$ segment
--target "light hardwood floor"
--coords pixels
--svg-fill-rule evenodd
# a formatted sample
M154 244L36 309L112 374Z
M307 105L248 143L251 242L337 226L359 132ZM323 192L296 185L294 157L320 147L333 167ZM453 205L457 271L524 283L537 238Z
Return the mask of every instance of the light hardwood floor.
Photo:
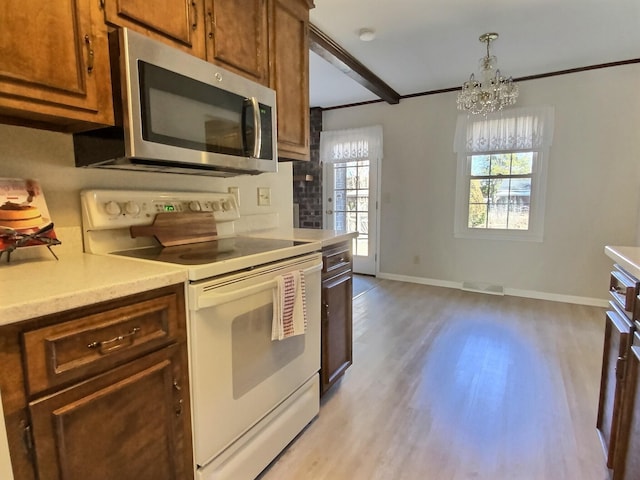
M608 478L602 450L595 429L602 351L604 309L513 297L504 297L383 280L354 300L354 363L340 383L323 398L320 415L259 478L263 480L383 480L544 480L603 480Z

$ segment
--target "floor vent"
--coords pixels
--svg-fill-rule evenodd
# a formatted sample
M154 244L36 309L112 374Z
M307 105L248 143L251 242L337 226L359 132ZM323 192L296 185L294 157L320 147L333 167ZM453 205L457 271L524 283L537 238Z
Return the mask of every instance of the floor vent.
M461 289L465 291L475 292L488 294L495 295L504 295L504 291L503 286L498 285L494 285L478 282L463 282Z

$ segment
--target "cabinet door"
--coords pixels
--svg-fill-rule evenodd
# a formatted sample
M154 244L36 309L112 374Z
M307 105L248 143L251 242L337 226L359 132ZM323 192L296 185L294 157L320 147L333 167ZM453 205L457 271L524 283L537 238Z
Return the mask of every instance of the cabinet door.
M204 59L205 55L205 33L203 27L204 19L203 0L153 0L152 5L146 0L104 0L106 21L114 25L127 27Z
M326 392L344 373L352 363L352 273L350 270L341 274L322 281L322 297L323 303L322 324L321 394Z
M183 355L184 343L161 350L93 379L30 403L37 470L41 479L92 480L134 479L177 480L193 478L191 456L184 453L190 451L191 442L186 361Z
M276 90L277 98L278 132L278 156L285 159L309 160L309 97L308 64L309 60L308 39L309 3L304 0L273 0L272 19L270 26L272 63L271 78L271 87Z
M43 2L39 0L5 0L0 3L0 115L4 121L32 126L46 126L65 131L81 130L97 125L114 125L106 28L100 16L98 2L90 0L60 0Z
M627 319L615 311L607 311L606 318L600 396L597 421L597 428L607 459L607 466L612 469L613 465L620 421L620 417L625 381L625 365L630 344L633 327Z
M637 480L640 476L640 440L640 382L638 378L640 374L640 347L633 346L628 360L626 389L623 410L621 417L618 445L616 449L613 476L613 480Z
M267 5L266 0L207 0L207 56L208 60L262 84L268 85L268 60Z

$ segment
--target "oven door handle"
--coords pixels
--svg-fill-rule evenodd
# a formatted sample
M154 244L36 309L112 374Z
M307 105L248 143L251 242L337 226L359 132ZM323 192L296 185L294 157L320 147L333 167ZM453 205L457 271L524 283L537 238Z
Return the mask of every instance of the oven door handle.
M276 288L277 282L273 279L262 283L225 293L216 293L216 290L214 289L201 295L197 298L197 309L209 308L245 298L248 296L256 294L266 290L270 290ZM322 270L322 262L301 271L307 276Z

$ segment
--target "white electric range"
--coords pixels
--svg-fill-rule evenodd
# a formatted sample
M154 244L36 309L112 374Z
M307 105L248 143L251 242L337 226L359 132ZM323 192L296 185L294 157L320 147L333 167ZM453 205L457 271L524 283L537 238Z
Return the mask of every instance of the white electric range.
M188 328L194 453L197 479L210 480L249 480L255 478L319 412L320 326L320 274L322 266L320 242L298 242L235 235L235 223L241 216L234 196L226 193L100 190L88 190L81 193L84 246L87 253L123 256L136 261L168 263L185 267L189 280L187 287ZM132 238L129 227L153 224L157 213L211 212L215 218L218 239L163 248L153 236ZM278 342L271 340L271 327L276 277L295 270L303 271L306 285L307 332Z

